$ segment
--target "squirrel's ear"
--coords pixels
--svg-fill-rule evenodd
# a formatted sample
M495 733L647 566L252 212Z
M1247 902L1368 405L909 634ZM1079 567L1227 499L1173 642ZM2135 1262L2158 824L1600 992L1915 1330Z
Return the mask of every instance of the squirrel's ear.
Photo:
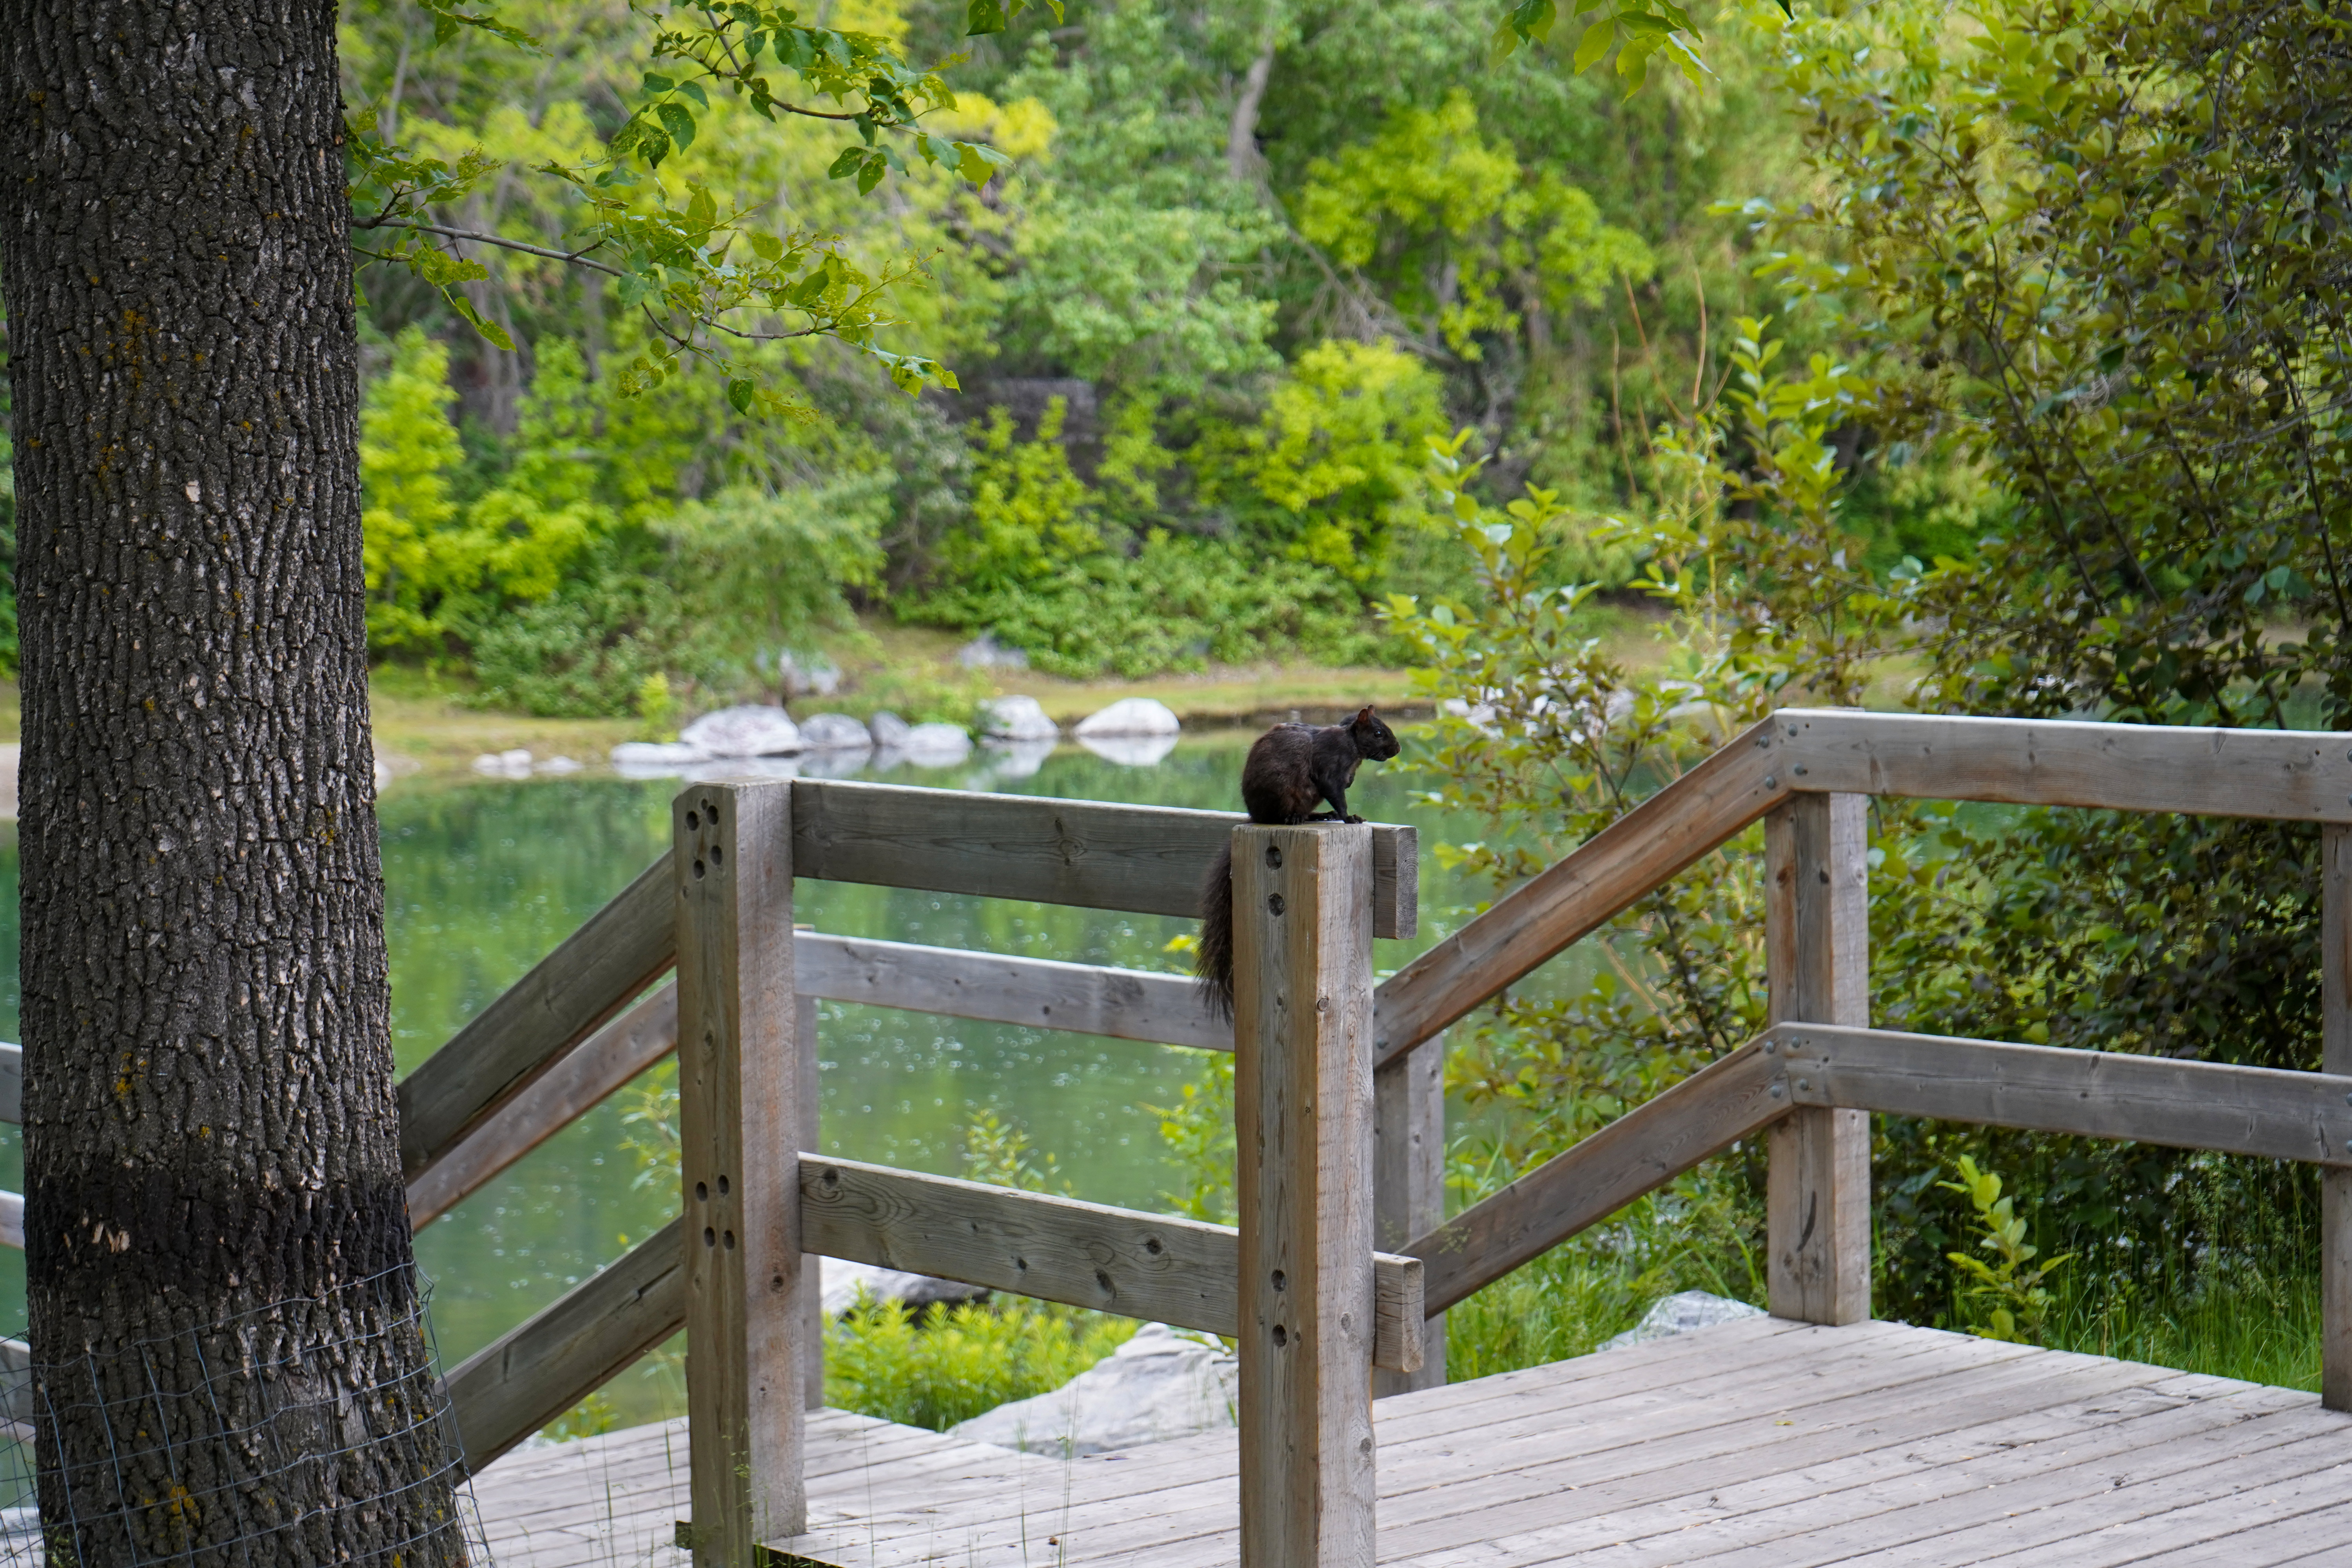
M1373 720L1375 716L1373 709L1370 704L1361 709L1356 718L1356 722L1362 722Z

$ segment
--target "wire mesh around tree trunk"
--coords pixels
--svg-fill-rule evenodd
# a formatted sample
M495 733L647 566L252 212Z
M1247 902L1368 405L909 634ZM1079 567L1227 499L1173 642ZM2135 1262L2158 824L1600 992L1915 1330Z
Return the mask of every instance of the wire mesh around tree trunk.
M243 1568L340 1563L425 1568L490 1563L436 1365L422 1273L404 1268L131 1344L119 1352L35 1363L23 1342L0 1342L0 1564L75 1568L142 1568L150 1563ZM355 1384L336 1370L377 1363L383 1335L413 1335L407 1352L389 1360L425 1370ZM105 1433L104 1454L65 1465L56 1437L60 1420L87 1431L93 1423ZM37 1461L46 1457L52 1472L44 1486Z

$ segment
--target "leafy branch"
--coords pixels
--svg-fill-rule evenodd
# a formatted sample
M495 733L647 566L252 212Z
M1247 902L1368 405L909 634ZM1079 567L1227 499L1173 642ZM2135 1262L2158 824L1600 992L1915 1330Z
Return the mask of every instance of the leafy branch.
M926 258L908 251L872 268L854 259L840 236L761 226L760 208L722 207L707 186L689 177L678 191L660 173L666 160L692 144L709 114L713 91L728 92L772 122L779 113L841 124L857 133L827 171L870 195L890 173L909 173L909 155L980 186L1010 163L996 148L926 131L922 117L955 104L939 67L913 68L880 37L804 24L793 7L749 1L660 8L635 0L630 7L652 33L640 100L592 161L542 163L532 172L572 187L585 205L569 245L560 247L449 223L441 216L508 166L478 150L452 161L417 154L380 136L372 110L351 117L347 144L356 232L386 234L388 244L354 247L368 259L406 267L489 342L511 352L511 336L482 314L464 285L487 280L489 269L459 247L488 245L612 276L621 305L640 310L650 328L647 345L620 374L621 390L636 394L665 382L688 359L721 374L737 411L803 416L807 410L770 386L745 355L758 345L820 336L835 339L876 360L903 391L958 384L935 360L887 349L880 334L901 322L887 308L891 290L926 274ZM538 41L488 12L461 10L455 0L422 0L441 45L470 28L529 49ZM971 0L967 21L973 35L1003 30L1026 8L1027 0ZM1060 0L1043 0L1059 19Z

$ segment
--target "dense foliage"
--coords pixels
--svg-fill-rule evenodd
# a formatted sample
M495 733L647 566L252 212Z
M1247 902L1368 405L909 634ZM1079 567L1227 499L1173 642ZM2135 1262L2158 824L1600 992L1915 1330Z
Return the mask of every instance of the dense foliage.
M753 5L675 12L528 0L466 12L416 0L360 0L342 24L364 305L373 331L365 436L372 628L378 654L472 683L483 700L549 713L686 710L777 685L785 661L870 664L877 617L991 632L1055 673L1129 675L1277 656L1349 661L1402 656L1370 612L1385 592L1466 592L1465 568L1420 495L1423 443L1468 423L1508 486L1531 475L1596 504L1626 504L1648 481L1614 456L1701 358L1701 320L1763 300L1743 225L1708 207L1724 192L1782 194L1796 129L1759 112L1760 32L1727 14L1696 68L1620 96L1657 49L1689 68L1688 20L1672 6L1612 5L1552 35L1554 10L1223 0L1192 12L1122 0L1058 15L940 0L863 0L814 24ZM1623 579L1632 557L1578 541L1570 557ZM1623 75L1578 77L1615 42Z
M1740 323L1725 398L1661 429L1648 455L1685 482L1654 488L1666 504L1616 531L1643 553L1644 584L1675 612L1675 655L1661 677L1624 670L1582 631L1549 563L1569 503L1540 490L1497 516L1465 489L1457 505L1484 593L1463 605L1397 604L1437 692L1458 700L1433 757L1442 796L1513 831L1465 852L1504 881L1623 812L1717 735L1790 697L2137 721L2346 727L2346 428L2347 214L2347 19L2321 8L2225 0L2156 10L2055 0L1997 0L1960 16L1928 5L1798 16L1779 29L1778 77L1803 115L1814 199L1791 210L1747 202L1778 273L1850 357L1781 372L1761 323ZM2318 1055L2316 835L2293 826L2072 812L1909 807L1882 801L1873 812L1874 1005L1880 1022L1924 1030L2310 1068ZM2074 1252L2069 1290L2119 1302L2163 1279L2294 1279L2311 1268L2309 1172L2260 1162L1882 1119L1876 1161L1883 1311L1923 1321L1972 1320L1950 1264L1978 1223L1955 1163L2009 1175L2043 1256ZM1517 1155L1555 1146L1744 1037L1762 1016L1754 847L1733 844L1619 921L1590 988L1513 995L1475 1034L1457 1077L1473 1100L1517 1106ZM1915 550L1889 571L1849 506L1866 498Z

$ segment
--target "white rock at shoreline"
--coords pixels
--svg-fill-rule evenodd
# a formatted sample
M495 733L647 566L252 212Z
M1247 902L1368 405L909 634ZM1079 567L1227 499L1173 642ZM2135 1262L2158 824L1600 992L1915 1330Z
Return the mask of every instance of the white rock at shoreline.
M1603 1342L1596 1351L1610 1351L1763 1314L1761 1310L1746 1303L1702 1291L1693 1290L1671 1295L1654 1303L1637 1326Z
M771 705L749 704L724 709L698 718L681 731L680 742L696 747L709 757L741 758L794 754L803 748L799 729L782 708Z
M1000 1406L950 1428L950 1436L1030 1452L1069 1457L1119 1450L1234 1426L1238 1386L1238 1362L1221 1349L1153 1322L1145 1325L1114 1353L1055 1391Z
M1179 717L1162 702L1148 698L1129 698L1118 700L1080 721L1073 731L1081 740L1092 738L1173 736L1181 731Z
M866 724L847 715L835 712L822 712L798 721L799 737L802 747L809 751L856 750L868 748L876 743Z
M902 749L911 728L901 717L889 710L877 710L869 719L868 727L872 742L878 747L896 750Z
M517 748L496 753L485 753L477 757L472 764L475 771L497 776L527 777L531 770L532 755L528 749Z
M982 731L989 739L1016 742L1057 740L1061 731L1034 697L1016 695L993 699L982 704Z

